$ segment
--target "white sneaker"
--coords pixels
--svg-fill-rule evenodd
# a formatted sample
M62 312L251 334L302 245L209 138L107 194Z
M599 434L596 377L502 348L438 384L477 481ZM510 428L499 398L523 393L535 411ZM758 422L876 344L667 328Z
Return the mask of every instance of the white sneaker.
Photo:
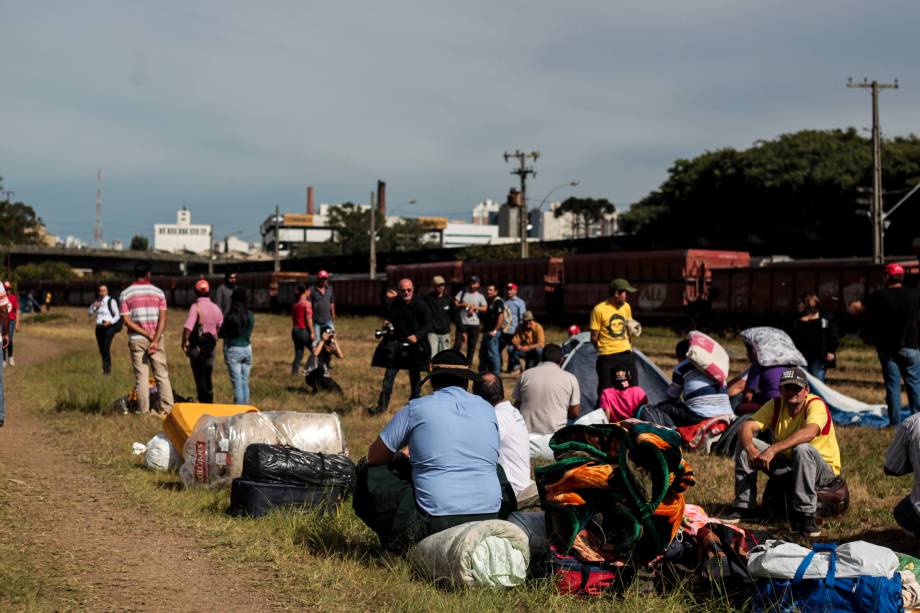
M10 366L15 366L15 361L13 356L10 356L8 361Z

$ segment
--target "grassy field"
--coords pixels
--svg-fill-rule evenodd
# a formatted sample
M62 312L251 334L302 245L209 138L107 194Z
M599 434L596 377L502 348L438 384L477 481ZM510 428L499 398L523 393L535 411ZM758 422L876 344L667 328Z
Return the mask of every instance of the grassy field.
M184 489L176 475L148 472L131 453L131 442L146 441L160 430L157 418L112 413L111 401L130 392L132 384L124 334L113 344L114 375L103 379L91 329L79 311L67 311L69 318L24 324L23 334L63 343L66 353L39 368L17 371L35 402L21 408L42 415L52 431L53 444L69 447L75 460L95 467L112 487L123 493L125 504L147 509L169 520L175 528L203 539L221 562L261 576L288 599L292 608L313 607L325 610L474 610L589 610L610 608L609 600L586 600L556 595L546 583L537 581L515 590L454 592L438 589L414 578L406 561L380 552L374 535L354 516L348 504L326 518L297 512L276 513L259 520L236 520L224 514L229 498L228 490ZM254 336L254 364L251 380L252 403L263 409L340 413L354 460L362 456L389 416L368 416L364 409L376 400L383 372L368 366L375 343L372 332L379 321L369 318L340 318L338 335L347 359L335 364L333 375L344 389L344 395L309 395L300 377L290 377L291 346L288 317L258 314ZM822 541L868 540L915 553L891 518L890 509L911 487L910 477L884 477L880 463L891 435L890 431L838 428L844 468L853 498L849 514L824 524ZM28 609L59 609L61 592L80 588L62 583L52 569L35 565L28 552L0 550L0 600ZM867 401L882 402L883 392L873 350L849 339L839 352L840 368L830 372L830 383L845 393ZM732 462L726 458L689 454L698 481L686 498L713 513L732 501ZM628 611L729 610L729 602L718 594L694 596L681 587L663 595L648 594L635 587L617 599L617 609ZM167 346L174 389L186 396L195 395L191 373L178 348L181 313L171 311ZM678 336L666 329L646 329L636 345L665 370L674 365L672 350ZM229 403L233 395L222 359L215 366L215 401ZM723 338L734 359L733 370L744 368L742 344L735 338ZM407 377L400 373L391 412L408 396ZM0 521L14 521L3 501L7 480L0 478ZM790 536L785 526L770 526L777 535ZM561 330L548 330L550 340L562 340ZM505 382L509 396L512 379Z

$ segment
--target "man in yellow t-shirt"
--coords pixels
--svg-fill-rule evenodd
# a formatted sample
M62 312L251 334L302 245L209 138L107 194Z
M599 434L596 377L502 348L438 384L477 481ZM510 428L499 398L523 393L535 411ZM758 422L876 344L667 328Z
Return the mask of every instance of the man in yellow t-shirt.
M590 320L591 340L597 351L596 369L598 378L597 393L599 398L603 390L614 385L614 374L618 371L627 371L632 385L638 385L638 372L629 337L627 322L632 319L631 308L627 301L627 294L637 292L636 288L632 287L626 279L618 278L610 282L610 295L608 299L596 305L592 310Z
M793 505L800 533L808 537L821 536L815 521L817 506L817 489L829 485L841 473L841 457L829 408L820 397L810 394L804 369L793 367L783 371L779 382L781 397L767 402L739 430L739 444L735 459L735 489L734 512L722 519L735 521L750 516L756 504L756 489L757 471L762 470L772 476L791 472L793 476ZM754 437L765 428L773 432L775 443L769 444Z

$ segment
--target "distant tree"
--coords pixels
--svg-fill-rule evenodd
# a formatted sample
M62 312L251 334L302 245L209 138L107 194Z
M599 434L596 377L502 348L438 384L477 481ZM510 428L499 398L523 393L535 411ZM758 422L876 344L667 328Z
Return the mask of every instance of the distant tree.
M370 210L349 202L330 208L329 224L333 231L333 236L329 241L341 254L368 253L370 248ZM378 215L375 220L377 239L377 248L378 252L395 251L404 251L428 247L424 236L430 231L417 221L409 219L402 220L391 226L382 225L384 220Z
M0 246L6 246L18 244L36 244L40 242L40 230L42 226L42 221L36 214L33 208L21 202L2 201L0 205ZM0 177L0 191L3 191L2 182L2 177Z
M32 263L18 266L14 269L12 274L14 283L18 283L22 281L49 281L53 282L73 280L76 276L70 266L62 262L46 261L39 263Z
M131 250L141 251L145 251L149 250L149 240L146 236L136 235L132 237L129 248Z
M597 224L616 211L615 205L606 199L582 198L570 197L564 201L554 210L554 216L558 218L569 212L575 220L575 226L573 230L574 237L589 237L589 229Z
M663 184L629 209L620 219L624 231L687 247L687 239L717 247L732 244L763 253L800 253L808 250L813 256L846 255L868 255L871 249L870 226L866 217L857 215L867 207L859 202L868 196L857 189L871 186L872 156L870 140L851 128L847 130L806 130L755 143L752 147L740 151L729 148L707 152L693 158L674 161ZM914 135L882 140L883 183L886 209L920 179L920 138ZM886 234L886 252L908 254L920 223L920 200L907 203L894 214Z

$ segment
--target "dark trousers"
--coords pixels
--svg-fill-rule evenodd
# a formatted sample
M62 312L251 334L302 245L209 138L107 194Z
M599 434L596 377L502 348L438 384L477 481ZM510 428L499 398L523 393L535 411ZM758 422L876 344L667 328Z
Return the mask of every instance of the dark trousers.
M200 353L195 357L189 357L191 367L195 383L197 399L199 403L213 403L213 385L212 380L214 360L214 351L206 354Z
M310 332L305 328L293 328L291 334L294 345L294 359L292 363L292 375L299 375L303 360L305 349L310 347Z
M466 334L466 355L469 367L472 367L474 353L475 351L480 329L478 325L458 325L456 338L453 349L463 352L463 335Z
M652 406L647 406L641 409L637 416L640 419L673 429L679 427L687 426L696 424L707 419L696 414L685 405L678 400L667 400Z
M382 548L402 555L414 544L430 535L460 524L490 519L505 518L517 508L516 500L501 465L497 465L497 474L502 487L502 503L497 513L444 516L432 516L417 506L411 474L411 463L407 460L384 465L370 466L363 460L359 463L353 502L353 507L357 516L378 535Z
M638 379L638 371L635 360L634 354L630 351L627 351L618 353L598 356L596 362L596 369L598 380L597 394L599 399L603 390L614 385L614 376L617 371L623 370L628 372L630 377L631 385L638 386L640 383Z
M378 401L378 409L382 412L387 410L392 393L396 377L400 369L396 368L386 368L381 391ZM420 397L419 389L420 375L421 369L418 367L408 369L411 390L409 400Z
M14 341L16 322L16 320L8 320L8 344L4 351L4 359L8 359L13 357Z
M111 361L110 348L114 337L117 332L115 326L96 326L95 331L95 335L98 347L102 360L103 373L107 375L111 373Z

